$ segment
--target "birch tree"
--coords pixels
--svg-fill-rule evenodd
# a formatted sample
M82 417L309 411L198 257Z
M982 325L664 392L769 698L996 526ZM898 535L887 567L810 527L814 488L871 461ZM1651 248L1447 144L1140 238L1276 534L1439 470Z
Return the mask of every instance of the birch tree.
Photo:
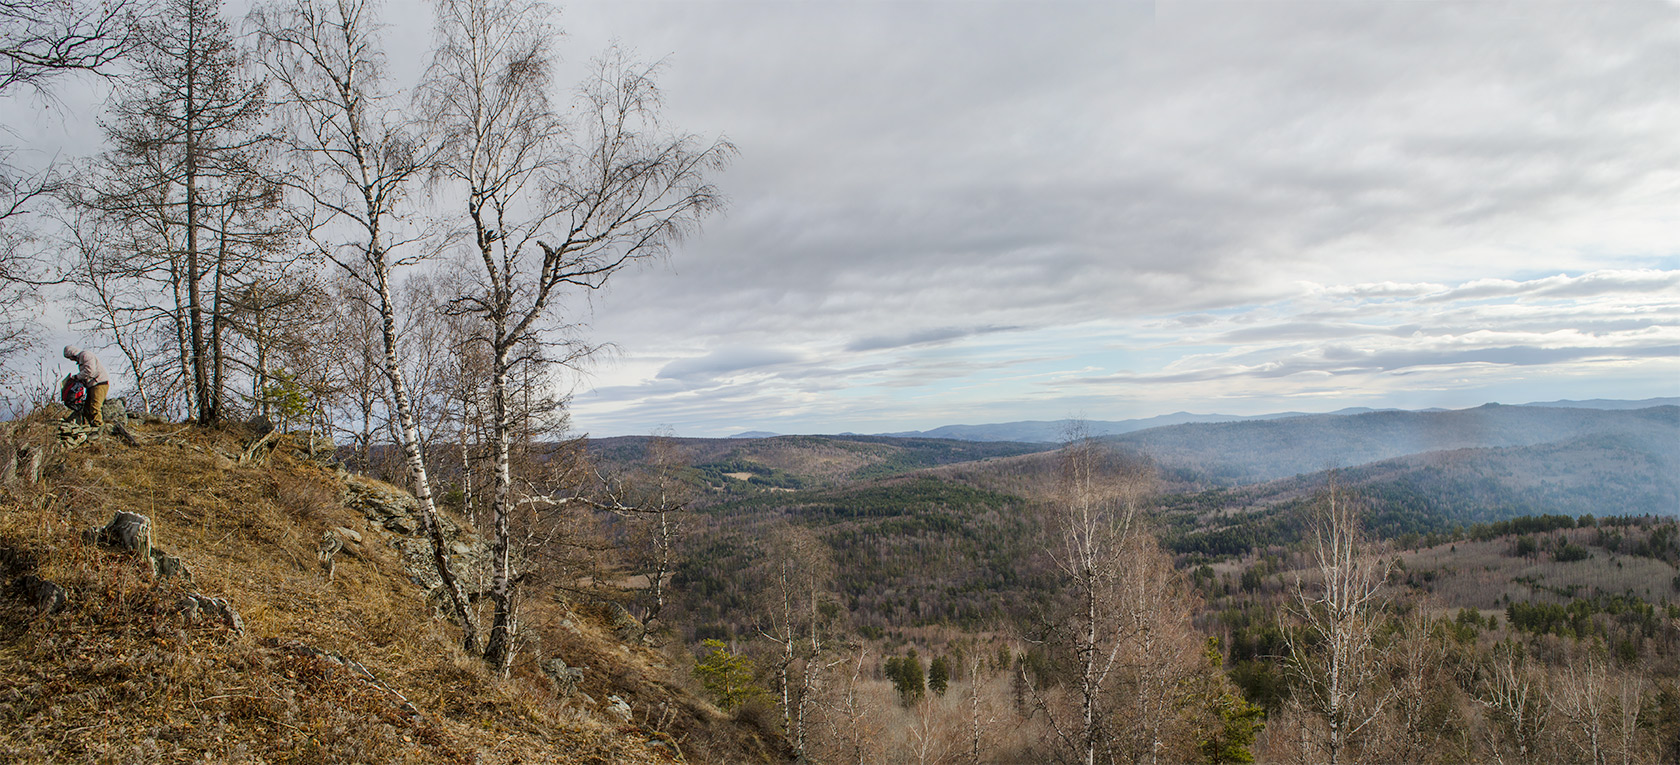
M1113 745L1110 718L1118 711L1114 680L1141 621L1146 624L1154 615L1138 613L1124 595L1127 583L1126 558L1146 543L1140 506L1153 481L1149 469L1144 463L1123 457L1077 429L1062 450L1059 462L1058 490L1051 508L1051 557L1072 599L1067 618L1056 625L1073 663L1068 684L1074 710L1047 709L1052 731L1065 753L1077 762L1094 765ZM1045 695L1034 691L1048 708Z
M515 368L521 347L554 348L555 328L576 324L576 318L559 315L569 296L605 288L612 276L635 261L658 256L723 203L707 176L723 167L734 152L732 145L665 131L659 122L660 98L654 71L613 50L597 61L564 118L551 100L553 31L547 6L521 0L440 0L436 5L437 43L423 89L426 114L445 139L437 170L440 182L463 200L464 235L482 269L457 306L481 319L491 361L492 573L490 596L494 611L484 658L499 668L511 661L516 624L508 520L513 501L509 454L514 423L511 412ZM547 358L554 363L576 362L589 353L589 347L574 344Z
M778 527L772 534L762 576L766 589L761 595L765 623L759 627L759 635L776 645L778 656L775 666L776 688L783 713L783 726L797 755L805 750L809 712L815 703L824 656L829 651L831 592L834 569L826 548L813 532L806 528L789 524Z
M309 229L317 247L367 290L377 308L383 354L382 369L393 401L404 462L445 595L463 631L463 646L472 653L478 650L478 630L464 590L454 572L440 527L422 449L419 419L400 361L393 269L416 263L420 250L411 227L405 227L403 207L414 184L430 166L425 141L414 134L413 124L403 115L384 75L374 4L365 0L301 1L262 8L255 12L265 49L267 69L284 95L291 147L303 171L293 185L308 197L315 213Z
M1490 724L1486 726L1487 743L1497 762L1505 762L1508 754L1514 762L1527 762L1537 752L1551 722L1543 692L1543 674L1532 665L1519 647L1509 642L1501 642L1491 651L1483 670L1483 686L1476 700L1487 712Z
M1329 765L1348 761L1350 751L1392 698L1391 690L1377 687L1383 670L1375 640L1381 614L1381 590L1390 570L1388 561L1367 552L1357 504L1333 482L1309 519L1307 536L1312 574L1318 579L1311 588L1298 576L1294 585L1293 615L1301 624L1301 630L1286 630L1290 649L1289 667L1295 690L1294 697L1324 728L1308 727L1317 737L1308 742Z

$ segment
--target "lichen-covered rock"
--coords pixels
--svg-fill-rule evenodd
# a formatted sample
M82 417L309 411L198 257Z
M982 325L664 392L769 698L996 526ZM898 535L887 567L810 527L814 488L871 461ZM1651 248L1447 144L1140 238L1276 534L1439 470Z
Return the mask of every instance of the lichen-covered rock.
M644 631L642 623L620 604L610 603L608 609L609 627L622 642L634 642L641 639Z
M609 695L605 709L606 714L621 724L629 725L633 718L633 711L629 704L622 698L616 695Z
M127 421L129 415L126 400L122 396L106 399L102 406L101 419L107 423L122 423Z
M244 631L243 621L235 608L224 599L211 597L195 593L191 593L182 596L180 603L180 611L188 622L195 622L201 618L209 618L226 627L236 635L243 635Z
M154 573L159 579L181 578L187 580L191 580L191 572L183 561L179 558L168 554L154 547L151 551L150 556Z
M152 558L152 525L150 519L143 515L126 511L117 511L104 527L84 531L84 539L90 543L122 552L129 552L151 564Z
M441 578L437 573L430 540L425 535L417 500L407 492L388 485L358 477L352 477L345 481L344 503L347 507L363 514L375 530L388 532L387 544L398 552L412 581L429 593L439 618L452 618L447 598L440 596ZM474 581L477 574L487 567L486 547L477 535L467 532L441 512L437 517L440 531L449 549L456 576L463 581Z
M552 682L557 695L563 697L571 695L584 678L583 669L568 666L562 658L555 657L542 665L543 672Z

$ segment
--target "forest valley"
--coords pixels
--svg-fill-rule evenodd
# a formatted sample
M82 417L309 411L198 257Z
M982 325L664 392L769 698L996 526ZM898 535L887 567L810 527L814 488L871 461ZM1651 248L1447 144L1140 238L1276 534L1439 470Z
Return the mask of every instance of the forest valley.
M691 654L694 678L719 707L778 732L796 757L815 762L1274 762L1667 761L1679 754L1680 529L1672 516L1524 514L1508 501L1499 520L1455 520L1451 491L1421 505L1416 489L1445 481L1355 467L1257 484L1213 486L1113 439L1078 438L1060 446L851 436L758 439L620 438L533 446L520 463L544 472L571 513L563 534L544 544L553 587L623 603L651 640ZM1525 448L1470 451L1442 464L1529 464ZM1608 469L1607 485L1645 468L1642 458ZM1661 407L1640 416L1672 423L1676 408ZM458 488L482 481L449 474L438 480ZM461 508L462 491L452 487L445 505Z

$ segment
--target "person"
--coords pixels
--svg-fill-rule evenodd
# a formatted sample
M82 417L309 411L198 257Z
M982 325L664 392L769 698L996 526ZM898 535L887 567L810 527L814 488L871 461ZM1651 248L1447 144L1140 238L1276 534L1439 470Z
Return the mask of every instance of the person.
M86 411L88 423L96 427L102 426L102 406L108 392L110 378L104 366L92 351L68 344L63 350L64 357L77 362L78 370L75 376L87 387L87 398Z

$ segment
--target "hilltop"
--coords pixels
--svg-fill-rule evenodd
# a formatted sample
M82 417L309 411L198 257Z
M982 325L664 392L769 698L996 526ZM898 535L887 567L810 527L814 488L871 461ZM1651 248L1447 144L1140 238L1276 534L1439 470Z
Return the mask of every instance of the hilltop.
M458 632L428 603L424 570L410 561L417 539L407 492L337 469L327 448L298 435L262 434L236 426L210 429L130 419L125 431L65 449L49 416L41 414L8 425L0 441L10 459L0 497L0 758L9 761L161 761L576 762L777 761L783 757L770 735L723 714L690 690L687 654L671 656L642 644L619 608L583 593L535 592L522 611L529 637L506 677L460 649ZM149 553L114 546L118 533L94 534L122 512L146 518ZM462 569L472 571L484 547L464 518L447 522Z

